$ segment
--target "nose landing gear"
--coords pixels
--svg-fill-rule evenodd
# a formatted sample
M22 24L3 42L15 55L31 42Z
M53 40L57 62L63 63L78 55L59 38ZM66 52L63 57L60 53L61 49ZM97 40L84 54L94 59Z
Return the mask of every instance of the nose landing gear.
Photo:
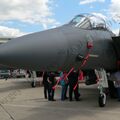
M105 70L101 68L100 70L95 70L96 75L98 79L98 88L99 92L98 103L100 107L104 107L106 105L107 99L106 100L107 97L106 96L105 89L108 88L108 82L106 72Z
M106 104L106 94L104 93L100 94L99 95L98 102L100 107L104 107Z

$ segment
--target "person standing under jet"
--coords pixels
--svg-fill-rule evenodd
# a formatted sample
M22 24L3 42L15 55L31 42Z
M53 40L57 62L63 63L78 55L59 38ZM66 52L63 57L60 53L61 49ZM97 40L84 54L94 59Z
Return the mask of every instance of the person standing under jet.
M48 86L49 84L47 78L48 80L48 73L46 72L45 71L43 75L43 79L44 91L44 96L46 100L48 98L48 94L47 96L48 92Z
M65 78L66 74L66 73L61 71L60 74L60 79L61 77L60 83L62 87L61 94L61 100L63 101L68 98L67 97L66 95L67 93L68 81L66 77Z
M108 88L110 97L115 99L116 97L117 99L117 90L114 84L114 82L108 79L108 85L109 87ZM109 79L109 76L108 77Z
M115 86L117 90L117 93L118 101L120 101L120 71L116 72L110 76L110 80L114 81L115 82Z
M120 100L120 71L119 71L115 73L115 79L116 77L115 82L115 87L117 88L118 100L119 102Z
M53 87L55 84L56 78L55 80L55 75L52 71L51 73L50 71L49 76L47 80L48 82L48 100L51 101L55 101L54 97L54 93L55 89L54 91Z
M74 91L74 86L75 88L76 84L78 84L78 81L79 72L75 70L73 70L68 77L69 81L69 100L72 101L73 99L72 98L73 90L74 92L75 100L77 101L81 100L79 98L78 89L78 85L77 86L75 90Z
M68 81L68 77L66 77L67 73L65 72L64 71L65 81L65 91L64 98L67 99L68 99L67 95L68 85L69 84Z

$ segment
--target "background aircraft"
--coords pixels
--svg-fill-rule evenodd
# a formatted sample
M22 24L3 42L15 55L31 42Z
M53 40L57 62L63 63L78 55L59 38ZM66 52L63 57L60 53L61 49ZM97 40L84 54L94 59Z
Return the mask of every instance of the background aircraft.
M73 67L77 70L79 68L85 71L91 71L95 69L98 69L103 68L107 71L116 71L117 69L117 60L118 60L112 37L116 38L115 36L108 27L107 24L104 19L100 18L100 17L88 14L81 14L83 15L78 15L73 18L69 23L64 25L57 28L52 29L27 35L21 37L15 38L0 46L0 64L6 65L11 67L23 69L37 70L58 71L58 69L60 69L68 71ZM84 61L84 66L82 66L83 63ZM89 72L88 76L91 73ZM89 59L86 61L84 60Z

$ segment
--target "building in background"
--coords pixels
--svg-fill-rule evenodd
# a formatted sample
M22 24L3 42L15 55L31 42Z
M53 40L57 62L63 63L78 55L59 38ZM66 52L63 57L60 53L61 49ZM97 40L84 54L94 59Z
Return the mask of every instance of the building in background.
M2 44L7 42L12 39L10 38L4 37L0 37L0 44Z

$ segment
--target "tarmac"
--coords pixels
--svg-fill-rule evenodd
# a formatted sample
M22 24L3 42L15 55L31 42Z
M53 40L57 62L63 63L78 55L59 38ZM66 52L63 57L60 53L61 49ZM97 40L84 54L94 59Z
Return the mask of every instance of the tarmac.
M106 106L104 108L100 108L98 104L98 92L97 87L96 85L90 86L85 86L84 84L80 84L81 100L82 101L74 101L70 102L69 100L63 101L60 100L60 92L61 88L58 86L55 92L55 97L56 101L52 102L48 101L49 100L44 99L43 91L43 87L38 85L37 86L36 88L31 88L30 82L25 80L26 79L8 79L7 81L5 80L0 80L0 120L119 120L120 118L120 103L116 99L112 99L108 98Z

